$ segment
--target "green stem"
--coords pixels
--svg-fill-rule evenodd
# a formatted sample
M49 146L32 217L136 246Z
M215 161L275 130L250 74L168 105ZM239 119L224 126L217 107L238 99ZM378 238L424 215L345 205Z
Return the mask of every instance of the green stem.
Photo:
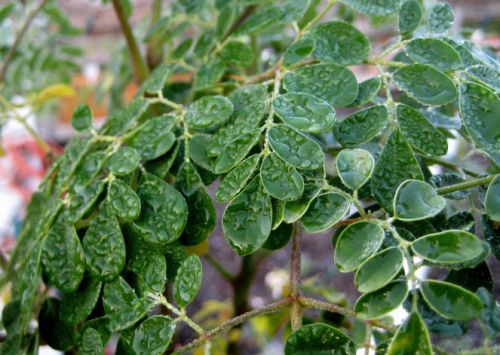
M458 171L462 171L467 174L476 178L479 174L471 170L453 163L444 160L436 157L429 156L418 154L423 160L429 163L436 164L447 168L453 170Z
M127 18L123 4L121 0L112 0L113 7L120 23L123 32L126 39L127 45L130 53L135 75L136 81L139 83L143 82L149 73L149 70L143 58L142 58L138 44L134 36L130 25Z
M154 69L158 65L160 64L163 58L163 40L162 36L158 34L154 34L148 42L147 53L147 63L150 69ZM162 4L162 0L153 0L151 7L151 20L150 24L152 26L160 20L161 14Z
M301 226L296 222L293 226L294 229L292 239L292 247L290 267L290 289L289 296L293 301L291 305L290 315L292 331L298 330L302 325L302 307L298 299L300 296L301 268Z
M483 185L489 184L497 175L492 175L482 178L475 179L452 185L442 187L437 189L437 192L441 195L443 195L457 191L464 190Z
M336 4L338 0L330 0L323 10L312 20L305 26L301 32L303 33L306 32L319 21L320 21L327 12Z
M49 0L42 0L39 5L32 10L28 15L23 25L20 30L17 34L13 44L6 55L0 70L0 83L3 83L8 68L15 53L21 41L34 19L37 15L42 9Z

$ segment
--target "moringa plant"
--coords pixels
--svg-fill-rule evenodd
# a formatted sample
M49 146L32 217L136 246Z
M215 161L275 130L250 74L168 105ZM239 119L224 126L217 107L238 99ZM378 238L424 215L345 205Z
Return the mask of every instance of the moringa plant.
M500 307L492 296L494 281L485 261L500 256L500 91L499 64L494 54L451 31L454 15L448 3L413 0L341 0L342 13L383 18L398 35L373 48L367 36L347 20L323 19L338 1L296 0L175 1L164 18L158 15L144 39L161 60L147 67L128 23L122 1L112 1L125 32L135 75L142 84L131 103L112 115L100 129L93 129L91 109L83 105L75 110L71 125L82 134L72 140L52 166L30 204L17 245L0 282L11 287L11 300L3 310L2 319L7 335L0 348L3 354L36 353L40 341L58 350L100 355L112 336L118 337L117 354L206 353L224 353L225 349L210 345L218 337L254 317L279 312L288 315L292 333L284 332L284 354L355 354L358 348L376 354L421 354L444 353L430 335L462 336L474 322L481 325L484 344L480 351L489 351L500 331ZM259 309L234 309L234 317L208 330L193 320L189 306L200 291L203 273L200 257L217 222L214 200L225 205L221 223L226 242L243 261L261 249L276 250L291 244L289 294ZM304 234L322 233L333 241L332 261L340 273L351 273L360 296L351 308L339 305L301 291L301 244L315 242ZM348 323L334 324L320 315L303 325L303 313L313 309L339 314L362 324L366 334L360 342L352 337ZM352 66L375 68L377 75L358 83ZM197 333L193 341L184 343L175 335L182 323ZM408 312L401 324L394 324L388 314L402 306ZM464 146L468 154L446 156L451 142ZM226 350L233 354L242 349L235 343ZM240 284L233 278L235 289L249 286ZM217 186L213 196L206 187ZM441 166L442 174L428 167Z

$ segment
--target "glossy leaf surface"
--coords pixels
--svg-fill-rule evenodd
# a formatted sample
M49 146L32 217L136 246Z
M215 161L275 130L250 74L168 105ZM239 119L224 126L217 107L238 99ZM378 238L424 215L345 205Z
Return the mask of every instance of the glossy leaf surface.
M334 134L339 143L345 146L351 146L367 142L376 137L387 125L387 109L383 105L378 105L353 113L338 123L334 127Z
M388 284L399 272L402 268L403 264L403 255L400 249L396 247L391 247L380 252L372 256L362 263L355 275L355 284L359 291L364 293L368 292L372 292L381 288Z
M426 64L431 66L438 70L446 72L457 70L463 65L459 54L455 49L445 42L438 39L428 38L418 38L420 39L415 39L406 44L405 48L408 55L414 60L419 63Z
M192 255L184 260L178 269L175 281L174 298L177 304L182 308L184 308L194 300L201 286L202 278L202 266L199 257L195 255Z
M349 210L350 206L350 202L343 196L334 192L321 194L312 200L306 212L303 216L301 220L305 230L309 233L318 233L329 228L342 219Z
M289 165L274 153L272 153L265 157L262 163L260 174L261 180L264 188L272 197L286 201L299 199L302 195L304 188L304 182L302 176L298 173L296 169Z
M285 349L285 355L318 354L353 355L356 353L356 347L354 341L339 330L329 325L320 323L313 324L309 324L302 327L290 335L286 342Z
M342 0L342 2L351 7L355 10L364 14L376 16L381 16L389 14L397 10L401 1L399 0L375 0L377 1L369 0Z
M419 313L413 311L398 329L393 339L392 340L388 350L388 355L396 355L413 354L430 355L433 353L427 328Z
M352 190L357 190L367 182L371 176L374 168L375 162L372 155L368 151L361 149L344 149L337 155L336 164L337 171L341 180L344 184L346 186Z
M141 201L137 195L131 187L121 180L115 179L109 184L107 197L110 205L118 217L124 220L130 221L135 219L139 216L141 208Z
M135 331L133 341L133 349L136 354L151 354L160 355L164 353L170 344L176 328L175 322L167 316L157 315L147 318Z
M439 195L435 189L430 185L424 182L417 180L407 180L398 187L394 201L394 214L397 219L405 221L414 221L429 218L436 215L444 209L446 205L445 199Z
M418 0L408 0L403 2L399 11L399 21L398 23L399 27L399 31L404 34L411 33L417 29L421 22L423 17L423 9L421 5Z
M354 311L363 319L375 319L380 318L400 306L408 295L408 287L405 281L395 281L388 284L384 287L378 290L362 295L356 302L354 306Z
M489 185L485 198L485 202L484 202L486 214L493 220L499 222L500 220L500 176L495 177Z
M185 118L187 125L193 128L205 128L222 124L228 120L233 110L233 105L230 100L222 96L204 96L192 104L187 111Z
M214 169L214 173L219 174L224 173L229 171L233 168L244 158L248 155L253 146L255 146L260 138L260 130L253 130L245 134L240 135L232 141L228 143L224 149L215 162Z
M253 155L245 159L232 170L222 179L218 188L215 194L215 197L218 202L227 202L234 198L245 186L246 184L252 177L257 168L260 159L260 155Z

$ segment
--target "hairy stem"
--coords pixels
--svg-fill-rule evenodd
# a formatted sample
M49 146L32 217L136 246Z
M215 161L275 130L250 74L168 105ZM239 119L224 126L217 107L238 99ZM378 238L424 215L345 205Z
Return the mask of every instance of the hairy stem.
M142 58L138 44L133 34L131 27L129 23L121 0L112 0L113 7L120 23L123 33L126 39L127 45L130 53L134 71L136 81L140 83L145 80L149 72L148 68L143 58Z
M457 191L464 190L483 185L489 184L497 175L491 175L486 177L475 179L452 185L442 187L437 189L437 192L442 195L450 193Z
M298 330L302 325L302 307L298 300L300 296L301 268L301 226L296 222L293 227L294 229L292 239L292 247L290 269L290 288L289 297L293 300L290 311L292 331Z
M0 70L0 83L3 83L8 68L15 53L21 41L34 19L42 9L49 0L42 0L39 5L34 8L28 15L23 25L20 30L17 34L13 44L5 56L2 66Z

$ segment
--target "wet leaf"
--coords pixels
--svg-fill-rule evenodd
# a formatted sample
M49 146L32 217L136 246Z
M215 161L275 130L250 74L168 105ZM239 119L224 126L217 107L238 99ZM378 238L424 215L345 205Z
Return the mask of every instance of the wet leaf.
M136 354L146 355L161 355L166 351L172 340L176 328L176 324L169 316L156 315L145 320L135 331L133 342L133 349Z
M442 232L427 235L416 240L412 245L412 250L417 254L427 260L444 265L449 264L462 263L476 258L483 253L483 242L479 240L476 236L468 232L461 230L450 230Z
M248 181L253 177L254 172L255 172L260 161L260 155L255 154L245 159L226 175L222 179L216 192L215 197L218 202L227 202L234 198L245 186Z
M324 155L320 146L306 136L287 125L277 125L268 130L268 136L269 142L274 151L285 161L292 166L299 169L310 170L318 169L323 165Z
M457 91L454 83L448 76L426 64L411 64L397 70L393 75L393 80L399 88L411 97L425 104L436 106L443 105L453 101L457 95Z
M336 242L334 258L337 268L342 272L350 272L356 270L362 262L378 251L381 246L385 236L384 230L378 224L367 221L360 221L346 227L340 234Z
M369 0L342 0L342 2L350 7L355 10L364 14L376 16L380 16L387 15L396 11L399 7L401 0L375 0L377 1Z
M309 94L299 93L289 93L277 97L273 102L273 107L275 112L284 122L301 131L317 133L330 129L335 122L336 117L335 110L325 101L319 98Z
M413 153L407 142L402 137L399 131L395 130L391 135L379 158L376 163L371 180L371 187L373 195L385 210L392 213L392 201L400 184L409 179L423 179L422 173Z
M233 199L227 207L222 218L222 224L225 236L232 248L240 255L244 255L251 254L263 245L267 239L271 231L272 221L272 211L271 200L268 194L266 194L258 176L248 184L246 188Z
M311 55L315 48L315 42L313 38L307 37L303 37L298 41L290 46L286 51L284 55L284 65L288 67L292 66L292 65L297 63Z
M144 286L148 293L152 293L159 294L163 292L165 288L167 267L165 256L155 248L148 245L140 240L133 239L133 242L129 244L128 254L127 268L137 276L140 284Z
M182 308L184 308L194 300L201 286L202 278L202 265L199 257L195 255L191 255L181 263L176 275L174 285L175 283L174 296L175 302Z
M53 349L61 351L69 351L73 346L76 339L76 332L74 326L69 326L61 321L59 318L59 312L60 300L49 296L42 304L38 318L39 327L41 338Z
M130 147L123 147L111 155L107 161L107 166L110 170L110 171L116 175L126 175L134 171L138 167L140 160L140 156L137 150Z
M116 217L112 212L110 206L104 206L96 217L91 223L84 236L82 243L88 271L96 278L103 281L108 281L112 280L121 273L125 263L125 245L118 221Z
M430 355L433 353L427 328L418 312L412 312L404 322L398 329L392 340L388 350L388 355L396 355L413 354Z
M447 139L441 132L430 123L427 120L419 111L409 106L402 104L398 104L397 109L397 118L401 132L412 146L432 156L437 155L442 155L446 154L448 150Z
M128 328L133 325L146 315L153 306L153 301L145 298L140 300L130 286L122 277L118 277L118 278L104 286L103 299L103 304L104 310L108 318L108 328L113 332Z
M319 233L331 227L342 219L350 209L350 202L343 196L337 193L333 192L319 195L312 200L306 212L302 217L301 222L306 232L311 233Z
M75 223L86 215L95 205L104 190L106 183L103 181L97 181L85 187L78 186L74 186L73 189L75 190L71 195L69 205L65 211L65 214L68 221Z
M284 87L289 92L300 92L310 94L320 98L326 101L334 107L344 107L349 105L356 99L358 92L358 85L354 74L348 69L344 67L330 64L319 64L305 67L286 73L284 80Z
M387 125L387 109L382 105L378 105L353 113L335 125L333 131L336 139L344 146L351 146L367 142L376 137Z
M429 25L431 32L438 33L442 33L447 31L451 28L454 21L454 17L452 8L448 3L444 2L439 2L432 7L429 17Z
M193 135L189 141L189 151L190 157L194 163L205 169L209 171L213 171L214 159L208 155L208 151L211 145L211 140L212 136L205 134L197 134Z
M83 333L78 345L78 353L84 355L100 355L104 353L104 348L101 336L98 331L92 328L87 328Z
M214 172L218 174L224 173L229 171L233 168L247 156L250 151L257 143L261 137L261 133L260 129L256 129L241 135L236 138L232 141L227 144L223 151L215 161Z
M50 231L45 241L42 260L44 271L47 276L49 284L67 292L77 289L83 277L85 269L85 263L83 249L74 227L65 220L60 217Z
M399 31L404 34L408 34L411 33L417 29L422 21L423 15L423 9L421 5L418 0L406 0L402 5L399 11Z
M85 187L92 182L96 176L100 173L102 168L106 162L107 156L105 152L101 151L97 151L85 155L75 170L73 178L73 182L75 186L80 186Z
M376 319L384 316L399 307L405 300L408 294L408 287L406 281L395 281L388 284L384 287L376 291L364 294L357 300L354 306L354 310L361 319Z
M235 34L240 35L251 35L263 31L272 27L278 24L280 19L284 13L282 9L275 7L266 7L256 12L252 17L241 25L238 29Z
M473 293L465 289L450 283L432 280L426 280L421 283L420 289L424 299L432 309L445 318L456 320L466 320L478 317L480 316L483 305L480 299Z
M164 245L172 242L179 238L186 224L188 211L186 202L181 193L161 179L153 175L147 175L140 185L137 193L141 201L141 212L139 218L134 221L133 228L146 241L155 244Z
M358 290L363 293L372 292L381 288L388 284L400 271L403 265L403 254L398 247L390 247L370 257L361 264L355 275L355 284Z
M93 277L87 276L82 281L78 289L72 292L63 293L60 303L59 312L59 318L65 323L73 325L83 322L92 312L98 301L102 286L102 283Z
M92 128L92 113L90 107L85 104L80 104L82 105L77 106L74 111L71 119L71 124L74 129L78 131L84 131Z
M113 209L117 216L122 219L127 221L131 221L135 219L139 216L141 209L141 203L139 198L132 188L127 184L121 180L115 178L108 186L108 193L107 197L109 204Z
M329 21L314 27L310 33L316 41L316 47L313 55L323 62L328 63L342 65L358 64L363 62L368 58L371 47L370 43L364 34L360 32L357 28L348 23L340 21Z
M493 179L489 185L485 198L484 204L486 213L491 220L495 221L500 222L500 174Z
M164 115L148 119L127 142L128 145L136 150L144 160L153 160L168 152L175 142L175 135L170 131L175 123L175 117L171 115Z
M413 40L406 44L405 49L407 54L416 62L429 65L440 71L447 72L458 70L462 67L462 62L459 53L451 46L442 40L431 38L419 38Z
M230 41L223 47L220 54L222 58L227 64L232 65L239 67L248 67L253 63L255 55L251 47L247 44L242 42L234 41Z
M162 63L156 67L146 79L139 89L140 92L144 92L155 93L161 91L164 87L169 76L174 73L175 65L168 63Z
M297 171L297 170L289 165L274 153L271 153L264 158L260 172L261 181L266 191L273 197L285 201L296 200L301 197L304 189L304 182L302 176Z
M488 66L484 65L478 65L467 68L466 73L468 75L480 83L486 86L495 91L500 91L500 72Z
M500 112L500 99L492 91L481 85L470 83L465 83L460 88L460 94L459 105L462 121L472 141L477 147L485 152L498 164L500 164L500 136L498 132L500 132L500 122L498 119Z
M210 196L206 189L202 188L197 190L193 195L187 197L188 211L188 222L180 240L183 245L188 245L190 246L199 244L208 238L215 227L216 223L216 211L214 205Z
M204 188L203 182L197 170L193 164L189 162L184 162L179 169L179 171L176 176L175 187L178 190L186 196L190 196L196 192L199 188Z
M185 117L185 121L190 128L205 128L223 124L228 120L233 110L233 105L231 101L225 97L216 95L217 96L205 96L192 103L189 107Z
M262 104L266 97L267 89L266 85L260 84L252 84L240 87L231 93L228 97L233 104L234 111L235 113L248 106L252 104L256 104L255 108L259 108L260 110ZM254 112L253 110L249 110L248 113Z
M304 186L304 192L301 198L295 201L290 201L285 203L283 219L286 223L291 223L295 222L301 218L305 214L308 209L312 201L319 193L321 189L314 184L307 184L307 182Z
M343 184L352 190L357 190L367 182L370 178L374 168L375 162L372 155L368 151L361 149L344 149L337 155L336 162L336 169Z
M359 88L357 96L355 100L348 106L351 107L359 107L368 103L372 101L376 96L381 87L381 79L377 77L369 79L359 83Z
M290 335L286 342L285 349L285 355L316 354L349 355L354 355L356 352L356 346L353 340L339 330L329 325L320 323L303 325L302 327Z
M395 217L400 220L407 221L414 221L433 217L443 210L446 206L446 200L438 194L436 190L430 185L424 182L416 180L407 180L399 186L394 199L394 205L393 209Z

